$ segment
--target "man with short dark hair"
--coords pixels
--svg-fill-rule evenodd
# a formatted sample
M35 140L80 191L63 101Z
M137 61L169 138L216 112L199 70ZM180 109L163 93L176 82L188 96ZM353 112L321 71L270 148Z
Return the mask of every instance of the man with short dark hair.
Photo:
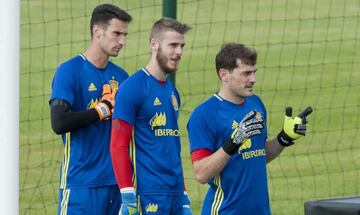
M203 203L202 215L218 214L255 215L267 215L271 214L268 192L266 164L280 154L284 148L293 144L295 140L305 135L306 131L306 116L312 112L311 107L297 117L292 117L291 108L287 108L284 125L284 129L273 140L267 140L266 115L266 109L260 98L254 94L253 90L256 79L255 75L257 55L256 51L241 44L233 43L224 44L215 59L217 74L221 82L220 91L201 104L192 112L187 126L190 144L190 148L193 166L197 180L203 184L208 183L210 186Z
M93 10L90 23L91 41L89 48L83 53L63 63L58 67L52 83L52 94L50 99L51 115L51 125L56 134L61 134L64 145L64 157L61 168L60 196L59 201L58 214L89 215L101 215L118 214L121 203L121 198L114 175L109 151L111 126L111 117L114 106L114 98L119 86L128 76L125 70L109 61L109 57L116 57L125 44L128 30L128 25L132 18L127 12L112 4L103 4L98 6Z

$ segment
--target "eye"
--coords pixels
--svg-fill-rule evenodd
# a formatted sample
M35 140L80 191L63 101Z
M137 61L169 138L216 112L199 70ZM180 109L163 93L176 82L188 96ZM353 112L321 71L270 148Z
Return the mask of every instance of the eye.
M245 71L245 75L247 76L251 75L252 71Z
M124 35L122 36L127 36L128 33L127 32L123 33L125 32L121 32L115 31L114 34L118 37Z

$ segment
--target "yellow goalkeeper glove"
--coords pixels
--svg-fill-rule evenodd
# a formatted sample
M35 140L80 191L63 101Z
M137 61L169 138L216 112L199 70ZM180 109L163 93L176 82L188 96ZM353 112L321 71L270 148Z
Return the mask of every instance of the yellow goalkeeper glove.
M296 117L292 117L292 109L291 107L287 107L284 121L284 127L277 137L278 141L281 145L286 147L291 145L294 144L294 140L298 139L303 136L305 136L307 128L306 125L307 121L306 117L311 113L312 113L313 109L309 106L301 113L297 116Z

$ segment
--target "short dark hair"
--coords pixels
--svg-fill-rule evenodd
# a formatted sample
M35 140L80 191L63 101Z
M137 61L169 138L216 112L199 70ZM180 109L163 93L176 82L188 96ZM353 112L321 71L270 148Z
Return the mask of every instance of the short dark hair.
M191 30L191 27L188 25L180 22L174 19L166 17L165 17L156 21L153 26L150 35L150 40L153 38L159 38L160 35L165 31L173 31L177 32L181 34L184 34L190 30Z
M216 66L216 70L219 75L219 69L224 69L231 70L235 69L238 65L237 64L237 59L240 59L244 64L253 66L256 64L257 58L257 54L256 50L249 48L242 44L236 43L225 43L221 48L221 49L217 54L215 60Z
M130 22L132 21L132 17L128 13L117 6L112 4L99 4L93 11L91 17L90 25L91 37L93 36L93 32L92 32L94 24L95 25L100 25L104 27L105 28L109 25L109 21L114 18L121 20L125 22Z

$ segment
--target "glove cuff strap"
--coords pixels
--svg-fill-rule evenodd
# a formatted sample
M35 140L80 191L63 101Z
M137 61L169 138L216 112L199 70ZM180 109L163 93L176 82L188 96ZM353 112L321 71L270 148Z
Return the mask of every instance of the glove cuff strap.
M287 135L284 131L283 129L277 136L277 141L278 139L279 144L285 147L286 147L290 146L294 144L293 139Z
M235 154L238 150L241 145L242 144L236 144L234 143L232 138L228 138L230 139L227 139L225 143L222 145L222 149L229 155L230 155L230 156Z
M99 116L99 119L102 120L107 118L111 116L111 109L109 109L108 105L107 105L104 103L101 102L99 103L95 106L95 110L96 110Z
M107 100L101 100L101 102L107 105L110 110L114 109L113 108L113 105L111 104L112 103Z

